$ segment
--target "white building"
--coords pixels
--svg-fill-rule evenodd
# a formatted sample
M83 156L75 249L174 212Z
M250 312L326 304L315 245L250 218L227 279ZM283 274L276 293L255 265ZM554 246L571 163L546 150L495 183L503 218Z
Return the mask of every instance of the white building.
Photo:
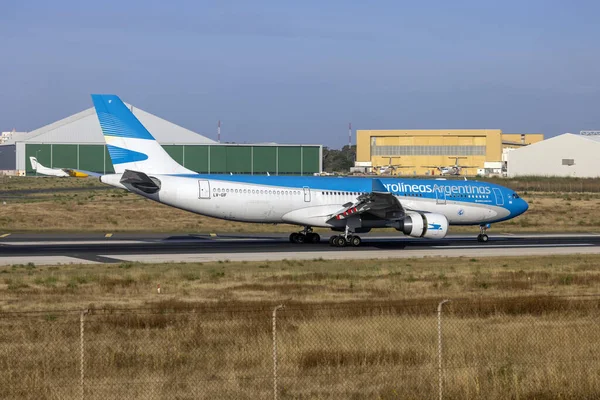
M508 158L507 169L509 177L528 176L551 176L574 177L600 177L600 136L589 136L567 133L511 151L507 154Z
M17 132L13 129L12 131L1 132L0 135L0 145L12 140L14 141L14 138L16 138L26 134L26 132Z

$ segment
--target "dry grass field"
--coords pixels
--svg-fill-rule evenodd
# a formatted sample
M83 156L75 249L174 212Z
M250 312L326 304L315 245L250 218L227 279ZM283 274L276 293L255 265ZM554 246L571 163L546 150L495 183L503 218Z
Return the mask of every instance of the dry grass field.
M597 355L600 314L600 256L555 256L549 257L455 258L361 261L300 261L147 265L137 264L38 266L31 264L0 268L0 398L39 399L80 398L80 310L91 309L85 318L84 394L86 399L105 398L249 399L272 398L272 310L275 305L285 304L278 317L279 394L281 399L416 399L437 397L437 302L448 297L443 322L445 399L594 399L600 397L600 360Z
M261 232L290 232L297 229L289 225L251 224L219 220L196 215L153 202L118 189L99 190L103 185L92 179L25 178L21 180L0 177L0 232L58 231L135 232L188 232L192 233ZM515 219L494 225L492 232L600 232L600 193L575 193L527 192L522 195L529 202L530 208L526 214ZM450 232L476 232L477 227L452 227ZM22 193L33 188L45 191L34 193Z

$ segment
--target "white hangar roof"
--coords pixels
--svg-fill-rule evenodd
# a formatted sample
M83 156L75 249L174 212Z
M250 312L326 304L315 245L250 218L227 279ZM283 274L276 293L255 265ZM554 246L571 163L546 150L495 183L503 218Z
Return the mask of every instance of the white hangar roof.
M9 140L8 143L22 142L35 143L62 143L85 144L105 144L104 138L94 109L93 107L83 111ZM133 113L155 138L160 143L164 145L173 144L211 144L216 142L206 137L142 110L126 103Z

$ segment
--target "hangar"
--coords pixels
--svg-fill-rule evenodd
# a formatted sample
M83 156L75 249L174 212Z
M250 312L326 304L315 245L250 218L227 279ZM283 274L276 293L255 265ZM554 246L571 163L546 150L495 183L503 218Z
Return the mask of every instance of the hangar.
M246 144L222 144L131 105L127 104L134 114L173 158L185 167L200 173L247 174L302 175L320 173L322 169L322 145ZM51 168L70 168L106 174L114 172L94 107L27 133L16 135L0 147L0 154L4 152L14 154L13 168L20 174L33 175L34 172L28 158L35 155L41 164Z
M600 160L598 156L600 152L600 135L579 135L566 133L529 146L511 151L508 155L508 177L529 176L550 176L573 177L600 177Z
M501 168L506 160L503 156L509 149L523 147L543 140L543 134L506 134L498 129L484 129L448 130L441 129L437 130L357 130L357 151L356 166L370 168L375 172L380 168L393 164L398 166L397 174L406 175L435 175L439 173L436 167L447 167L455 164L457 156L459 165L470 166L470 168L463 168L467 175L476 175L478 171L492 165Z

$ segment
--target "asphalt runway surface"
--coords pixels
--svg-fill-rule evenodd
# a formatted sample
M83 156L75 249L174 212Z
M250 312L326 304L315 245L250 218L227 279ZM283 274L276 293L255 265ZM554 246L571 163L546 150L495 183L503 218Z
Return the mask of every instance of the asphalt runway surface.
M172 262L203 262L224 260L235 261L270 261L287 259L357 259L431 257L435 256L450 257L479 257L562 254L600 254L600 234L525 234L521 235L491 234L488 243L476 242L476 235L450 235L442 240L431 240L407 237L400 234L373 234L361 235L364 243L358 248L348 247L340 248L328 246L327 240L331 234L322 234L322 242L318 244L291 244L287 234L184 234L131 234L125 233L107 234L95 233L69 234L43 234L0 234L0 265L25 264L29 262L39 265L81 263L118 263L126 261L136 261L149 263Z

